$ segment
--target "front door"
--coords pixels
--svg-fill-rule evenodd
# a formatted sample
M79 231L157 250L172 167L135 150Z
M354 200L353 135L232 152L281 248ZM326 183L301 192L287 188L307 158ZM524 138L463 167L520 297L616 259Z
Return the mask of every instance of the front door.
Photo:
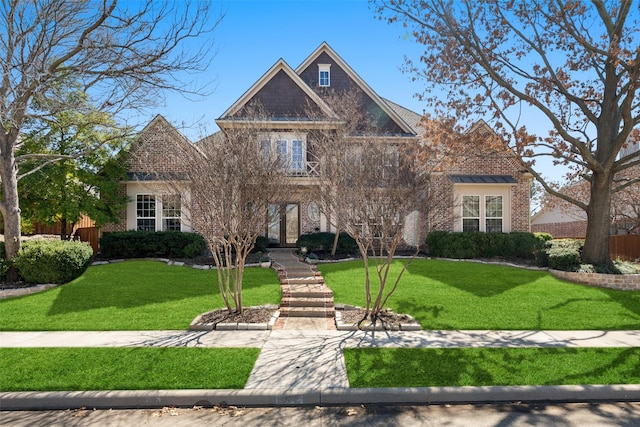
M300 225L299 204L295 203L290 203L279 205L269 205L269 215L270 221L268 227L267 234L270 246L289 247L294 247L299 237L300 229Z

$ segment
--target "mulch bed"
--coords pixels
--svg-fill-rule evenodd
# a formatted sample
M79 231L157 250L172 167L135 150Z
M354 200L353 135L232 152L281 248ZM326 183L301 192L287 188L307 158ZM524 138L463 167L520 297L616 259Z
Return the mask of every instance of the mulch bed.
M232 323L268 323L279 308L276 306L262 306L260 307L250 307L244 308L242 313L230 312L226 308L216 310L203 314L199 323L205 324Z
M411 316L404 314L398 314L388 309L383 309L380 313L377 319L377 322L382 322L386 329L398 329L401 324L406 324L415 323L415 320ZM365 325L371 321L370 317L365 318L366 311L361 308L357 308L353 309L346 309L341 311L342 315L342 323L347 324L355 324L364 320Z

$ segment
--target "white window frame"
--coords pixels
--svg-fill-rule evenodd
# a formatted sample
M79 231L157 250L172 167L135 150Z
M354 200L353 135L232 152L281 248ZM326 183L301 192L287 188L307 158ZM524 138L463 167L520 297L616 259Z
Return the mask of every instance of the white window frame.
M136 230L141 231L156 231L158 224L157 217L158 199L156 194L136 194ZM141 228L140 221L150 221L153 220L153 230L151 230L149 226L145 226ZM151 213L154 215L141 215L141 211L143 213ZM147 206L151 203L153 203L153 208ZM144 204L142 208L139 207L141 203Z
M285 162L285 166L288 171L297 174L302 174L306 173L307 167L307 161L306 157L307 152L306 135L300 135L288 133L264 136L259 139L259 147L264 156L267 157L273 153L281 158ZM299 147L299 152L297 152L296 147ZM299 156L299 158L293 158Z
M161 197L161 205L160 207L162 215L161 216L161 227L162 231L182 231L182 199L180 195L165 195ZM167 202L172 199L177 199L177 208L175 204L170 207L165 206L165 202ZM170 221L174 222L172 226L167 223ZM175 226L176 222L178 226L176 230Z
M461 231L466 232L476 231L483 232L504 232L504 225L505 203L504 196L499 194L494 195L490 194L481 195L479 194L462 194L461 215ZM465 198L469 198L471 197L477 198L478 202L478 216L473 216L465 215ZM499 210L500 216L488 216L488 203L495 198L500 198L500 208ZM465 220L478 220L478 230L465 230ZM491 220L500 220L500 230L489 230L488 221Z
M462 196L461 211L462 209L461 216L461 229L463 232L482 231L482 208L481 199L482 199L480 195L473 195L470 194ZM478 216L473 216L465 215L465 198L477 198L478 210ZM478 220L478 225L477 230L465 230L465 220Z
M484 195L484 208L485 206L484 218L485 232L503 232L504 228L504 197L501 195ZM499 210L500 216L488 216L488 204L491 198L500 198L500 208ZM490 228L488 225L488 220L500 220L500 230L490 231L486 231Z
M141 230L139 221L146 221L153 220L153 230L149 227L144 227L144 231L167 231L171 229L175 231L183 231L184 227L183 217L182 219L183 198L179 195L164 195L156 193L136 193L135 210L136 214L135 223L135 230ZM170 212L164 207L163 198L172 198L175 197L179 198L179 205L178 209L172 209L172 215L168 215ZM154 207L152 211L147 208L145 213L153 213L153 216L139 216L140 209L138 209L138 203L145 203L154 202ZM167 226L167 220L177 221L179 225L179 229L172 228Z
M330 70L331 64L318 64L318 86L321 87L330 87L331 85L331 75Z

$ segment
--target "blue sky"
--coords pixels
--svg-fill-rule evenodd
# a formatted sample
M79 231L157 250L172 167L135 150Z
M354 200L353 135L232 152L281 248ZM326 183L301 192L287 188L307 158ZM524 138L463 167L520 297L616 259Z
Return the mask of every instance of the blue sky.
M209 84L213 94L202 100L185 99L178 95L168 95L165 106L152 110L153 115L160 113L192 140L197 140L202 133L211 133L218 129L213 120L219 117L274 64L282 57L294 69L325 40L378 94L419 113L426 109L426 105L418 101L414 95L421 90L420 82L411 82L411 75L401 73L405 55L419 56L420 47L405 36L404 29L398 25L391 25L376 19L366 0L287 0L277 1L255 0L229 0L221 3L226 15L214 33L217 53L207 72L202 74L188 76L201 84Z

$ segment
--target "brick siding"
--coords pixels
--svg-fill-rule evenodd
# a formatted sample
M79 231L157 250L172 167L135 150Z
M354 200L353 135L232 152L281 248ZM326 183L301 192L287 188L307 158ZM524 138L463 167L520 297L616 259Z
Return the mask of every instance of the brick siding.
M587 220L579 220L581 221L576 221L553 223L538 224L532 225L532 232L543 232L551 234L555 239L564 238L577 238L582 239L586 238Z

